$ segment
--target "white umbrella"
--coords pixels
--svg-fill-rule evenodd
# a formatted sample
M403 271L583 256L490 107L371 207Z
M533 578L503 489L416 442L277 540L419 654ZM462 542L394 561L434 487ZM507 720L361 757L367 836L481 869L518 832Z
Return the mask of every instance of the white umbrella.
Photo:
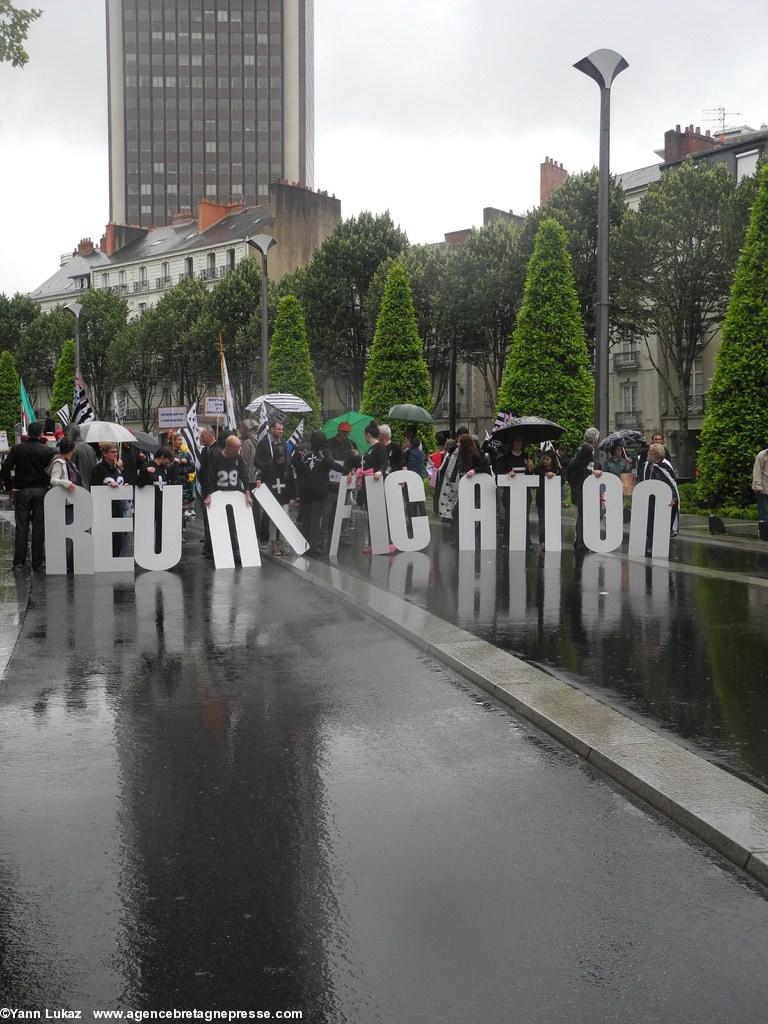
M266 404L279 411L286 413L304 413L312 411L311 407L302 399L292 394L273 393L256 397L245 409L250 412L256 412L261 408L262 404Z
M129 430L117 423L106 421L93 421L81 425L81 438L89 443L136 443L136 438Z

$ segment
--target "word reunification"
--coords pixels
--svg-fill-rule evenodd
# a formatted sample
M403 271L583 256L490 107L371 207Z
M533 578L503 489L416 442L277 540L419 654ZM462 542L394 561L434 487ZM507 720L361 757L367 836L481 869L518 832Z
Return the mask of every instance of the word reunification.
M182 550L182 487L170 485L160 489L123 486L115 488L97 487L90 492L78 487L71 493L55 487L45 495L46 573L67 573L67 544L71 544L73 573L133 572L136 565L151 571L168 570L180 562ZM462 479L459 485L459 549L496 549L497 489L509 489L508 550L521 552L527 546L527 489L539 486L538 478L521 475L497 478L480 474ZM392 544L398 551L421 551L429 545L432 536L427 515L412 515L409 529L405 502L420 503L426 499L422 477L404 469L381 479L365 478L368 520L373 554L386 554ZM215 568L235 568L233 537L229 527L228 510L232 512L233 528L242 567L259 567L261 559L254 517L242 491L214 491L207 513ZM620 547L623 540L623 494L619 478L606 474L585 480L582 500L584 545L594 552L605 553ZM634 489L628 551L630 555L644 555L650 506L654 502L652 557L667 558L669 549L671 513L668 488L660 481L642 481ZM252 490L253 497L298 555L304 554L310 545L266 485ZM555 478L544 480L544 518L545 544L548 551L562 550L560 481ZM337 557L342 521L350 516L354 485L344 478L340 483L329 552L331 558ZM116 532L134 534L134 555L113 555L112 537ZM132 501L133 514L124 514Z

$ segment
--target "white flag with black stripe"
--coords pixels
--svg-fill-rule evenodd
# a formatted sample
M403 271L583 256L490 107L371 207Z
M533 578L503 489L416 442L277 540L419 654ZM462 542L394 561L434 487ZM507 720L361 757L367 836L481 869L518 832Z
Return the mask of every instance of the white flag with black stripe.
M257 431L257 442L267 436L269 432L269 424L266 403L262 402L259 413L259 419Z
M96 417L87 395L82 375L78 373L75 379L73 410L71 422L74 424L80 425L94 421Z
M287 442L289 453L292 453L302 440L304 431L304 420L303 417L297 426L290 436Z
M195 468L195 489L198 496L202 497L200 474L200 465L201 445L199 433L199 426L197 416L197 403L194 403L188 411L186 419L187 421L185 426L181 428L181 433L193 459Z
M70 422L70 412L69 407L70 406L66 405L57 411L56 415L64 427L68 426Z

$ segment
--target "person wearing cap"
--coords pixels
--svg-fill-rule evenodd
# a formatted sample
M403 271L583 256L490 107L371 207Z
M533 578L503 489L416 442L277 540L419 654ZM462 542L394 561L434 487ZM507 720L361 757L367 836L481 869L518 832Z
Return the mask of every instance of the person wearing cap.
M336 435L328 441L328 447L333 463L333 467L329 475L329 489L328 508L326 516L329 538L332 532L336 506L338 501L339 489L342 477L354 471L360 463L360 452L351 437L352 425L346 421L342 421L338 426ZM345 519L342 526L342 539L347 542L350 525L349 519Z

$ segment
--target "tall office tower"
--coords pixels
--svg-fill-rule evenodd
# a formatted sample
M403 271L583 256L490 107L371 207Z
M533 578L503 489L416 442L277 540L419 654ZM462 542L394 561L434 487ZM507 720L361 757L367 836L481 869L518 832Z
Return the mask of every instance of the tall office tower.
M314 113L313 0L106 0L109 96L110 222L143 226L167 224L178 210L194 212L201 198L257 205L267 201L270 182L280 178L312 186Z

